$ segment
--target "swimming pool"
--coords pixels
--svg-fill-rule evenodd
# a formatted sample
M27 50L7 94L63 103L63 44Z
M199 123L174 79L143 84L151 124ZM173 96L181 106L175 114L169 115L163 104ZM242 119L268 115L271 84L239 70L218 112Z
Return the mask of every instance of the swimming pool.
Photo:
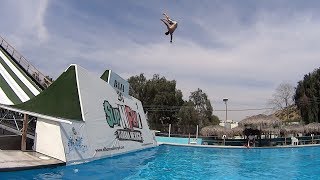
M33 170L4 173L0 173L1 179L129 179L226 179L317 179L320 175L320 147L288 148L242 149L201 148L162 145L158 147L128 154L100 160L84 164L61 167Z

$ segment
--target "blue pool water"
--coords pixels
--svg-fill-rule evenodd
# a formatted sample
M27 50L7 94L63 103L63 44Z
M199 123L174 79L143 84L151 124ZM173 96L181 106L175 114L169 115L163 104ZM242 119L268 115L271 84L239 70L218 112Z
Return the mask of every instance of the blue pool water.
M0 179L96 179L318 179L320 176L320 147L290 148L258 149L224 149L185 147L163 145L158 147L128 154L96 161L89 163L77 165L43 169L23 171L4 173L0 173Z

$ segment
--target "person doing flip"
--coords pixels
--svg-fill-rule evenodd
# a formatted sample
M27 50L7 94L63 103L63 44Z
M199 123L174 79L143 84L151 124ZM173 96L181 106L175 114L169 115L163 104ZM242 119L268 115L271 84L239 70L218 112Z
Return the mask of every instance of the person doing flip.
M166 19L160 19L166 26L168 31L164 34L167 35L171 34L170 35L170 43L172 43L173 33L176 29L178 25L177 21L175 21L171 19L170 18L166 13L163 13L163 15L164 15Z

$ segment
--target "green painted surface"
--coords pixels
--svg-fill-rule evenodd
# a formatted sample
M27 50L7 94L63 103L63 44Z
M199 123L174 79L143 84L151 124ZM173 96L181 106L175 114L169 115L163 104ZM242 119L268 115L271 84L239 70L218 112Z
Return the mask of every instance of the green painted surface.
M74 66L70 66L68 70L60 75L58 79L45 90L39 94L39 95L24 103L12 106L17 108L34 112L51 116L69 119L83 121L82 117L80 104L77 86L76 75Z
M40 93L43 90L37 85L38 84L34 82L34 80L29 77L24 70L22 70L20 66L17 63L19 62L16 62L13 60L12 59L4 49L0 48L0 49L3 53L10 61L24 76Z
M108 82L109 76L109 70L106 70L101 76L100 78L107 82Z
M23 102L20 99L13 90L3 77L0 73L0 86L6 95L12 102L14 104L18 104Z
M2 65L14 80L20 87L28 96L30 99L35 96L31 91L19 78L12 70L4 61L0 56L0 64L2 64Z

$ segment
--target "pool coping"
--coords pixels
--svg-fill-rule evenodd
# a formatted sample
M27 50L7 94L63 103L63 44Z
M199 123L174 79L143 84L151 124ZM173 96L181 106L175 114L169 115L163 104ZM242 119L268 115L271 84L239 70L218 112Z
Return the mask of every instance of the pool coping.
M159 147L160 146L163 145L180 146L192 147L207 148L212 148L229 149L266 149L283 148L294 148L309 147L313 147L320 146L320 144L313 144L295 145L277 146L255 147L237 146L232 146L214 145L207 145L189 144L184 144L172 143L162 142L158 142Z

